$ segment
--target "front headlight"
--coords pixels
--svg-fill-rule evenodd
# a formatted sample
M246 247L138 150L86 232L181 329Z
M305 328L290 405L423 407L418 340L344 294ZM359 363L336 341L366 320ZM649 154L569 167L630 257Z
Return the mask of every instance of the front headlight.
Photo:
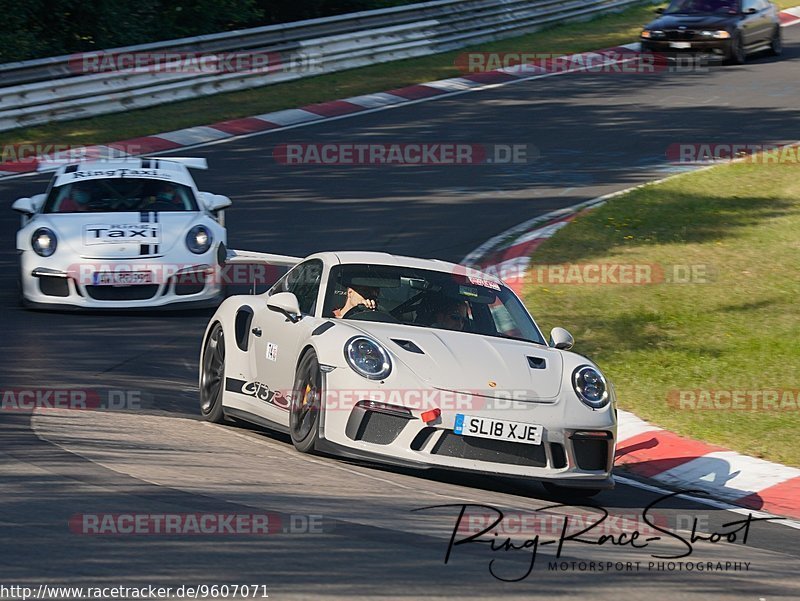
M610 397L607 383L603 375L596 369L590 366L583 365L579 367L574 371L572 376L573 388L580 400L590 407L597 409L604 407L609 403Z
M189 230L186 237L186 244L189 250L195 254L203 254L210 248L213 241L213 237L210 231L203 225L196 225Z
M641 37L646 39L650 39L652 36L651 32L648 30L643 30L641 33Z
M645 39L652 39L663 38L665 35L663 31L659 30L643 30L641 33L641 37Z
M345 356L348 363L359 375L372 380L380 380L386 378L391 372L392 366L389 354L379 343L360 335L349 340L345 346Z
M42 227L34 231L31 240L31 244L34 251L37 254L43 257L49 257L54 253L57 247L57 240L53 231L48 228Z
M731 36L729 32L724 30L712 31L708 30L700 31L700 35L704 37L709 37L717 39L729 39Z

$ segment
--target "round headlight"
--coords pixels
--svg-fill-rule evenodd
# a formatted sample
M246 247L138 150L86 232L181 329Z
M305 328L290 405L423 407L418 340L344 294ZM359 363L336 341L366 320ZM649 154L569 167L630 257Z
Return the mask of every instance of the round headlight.
M581 366L574 371L572 377L574 390L582 402L591 407L597 409L604 407L609 403L610 398L607 384L605 378L599 371L592 367L588 366Z
M57 247L57 240L53 231L48 228L42 227L34 231L31 240L31 244L34 252L43 257L49 257L54 253Z
M390 358L387 352L380 344L366 337L354 337L348 341L345 347L345 356L349 365L360 375L368 379L377 380L386 378L391 372L392 366Z
M186 244L189 250L195 254L203 254L210 248L213 241L213 237L210 231L203 225L196 225L189 230L186 237Z

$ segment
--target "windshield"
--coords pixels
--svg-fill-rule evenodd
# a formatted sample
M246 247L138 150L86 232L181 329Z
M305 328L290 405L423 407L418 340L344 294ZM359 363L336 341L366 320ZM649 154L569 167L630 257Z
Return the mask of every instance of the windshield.
M136 178L106 178L77 181L53 188L50 192L43 208L44 213L118 212L139 211L197 211L197 205L191 187L167 181Z
M739 11L740 0L674 0L665 11L665 14L737 14Z
M350 264L337 266L331 269L323 313L325 317L404 324L412 326L453 330L476 334L527 341L539 344L546 344L526 309L508 288L492 281L466 275L401 267Z

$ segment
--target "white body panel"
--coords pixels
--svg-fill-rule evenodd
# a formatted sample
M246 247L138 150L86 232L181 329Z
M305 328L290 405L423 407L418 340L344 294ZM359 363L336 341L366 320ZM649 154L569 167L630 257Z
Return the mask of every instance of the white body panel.
M572 372L579 366L597 366L578 354L534 343L433 328L320 317L330 267L342 263L394 264L446 272L462 268L437 261L426 261L380 254L381 253L322 253L308 258L322 259L324 266L316 310L295 322L266 306L269 294L231 297L222 304L210 322L205 338L214 324L222 324L225 340L225 389L222 408L229 414L283 430L289 426L289 400L297 367L304 352L313 349L324 372L324 396L320 433L326 450L423 467L439 467L550 480L609 484L616 437L616 412L612 386L610 404L595 410L578 399L571 385ZM444 453L445 438L452 441L455 418L457 413L543 426L542 445L515 444L539 458L531 461L474 459ZM412 417L391 442L378 444L353 437L354 406L364 399L410 408ZM383 381L370 380L353 371L345 358L344 347L350 338L362 334L380 343L392 358L393 370ZM571 437L578 430L608 434L601 469L580 469L576 456L576 444ZM237 313L253 311L252 321L237 333ZM440 408L441 418L425 423L421 418L423 411ZM529 355L545 360L548 367L532 371L528 365ZM411 352L394 342L398 339L414 342L424 353ZM564 462L553 455L558 445L563 450ZM514 399L502 392L514 389Z

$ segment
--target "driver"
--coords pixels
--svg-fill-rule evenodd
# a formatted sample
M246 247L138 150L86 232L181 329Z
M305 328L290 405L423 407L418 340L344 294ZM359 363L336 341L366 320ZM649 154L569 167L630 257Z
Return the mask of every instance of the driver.
M88 203L91 198L88 192L76 186L73 186L69 195L61 201L59 208L59 212L82 212L88 210Z
M346 291L346 301L343 307L334 310L333 314L335 318L342 318L352 309L362 304L367 310L375 310L377 307L377 299L380 292L379 288L367 286L349 286Z

